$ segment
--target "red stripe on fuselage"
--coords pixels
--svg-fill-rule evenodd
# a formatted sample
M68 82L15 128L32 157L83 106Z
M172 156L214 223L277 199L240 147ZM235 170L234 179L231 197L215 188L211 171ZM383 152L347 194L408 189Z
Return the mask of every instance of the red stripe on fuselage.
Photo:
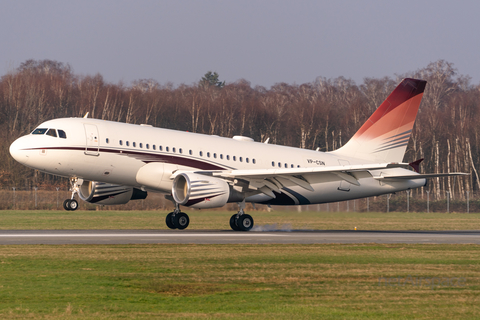
M100 153L113 153L134 158L145 163L158 162L166 163L190 167L201 170L222 170L233 169L222 166L195 159L175 155L140 152L119 149L89 148L88 151L98 151ZM86 151L85 147L41 147L37 148L30 148L24 150L55 150Z

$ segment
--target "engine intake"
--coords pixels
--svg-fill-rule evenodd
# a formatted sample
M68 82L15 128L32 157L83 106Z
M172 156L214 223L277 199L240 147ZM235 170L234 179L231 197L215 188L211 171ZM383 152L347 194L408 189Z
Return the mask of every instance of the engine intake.
M78 193L80 198L84 201L99 205L112 205L125 204L131 200L145 199L147 196L147 192L141 190L136 188L93 181L84 181L80 187Z
M199 174L191 173L180 173L174 178L172 189L172 194L174 199L178 204L190 207L207 209L205 208L211 208L222 207L227 203L230 195L230 187L224 180Z

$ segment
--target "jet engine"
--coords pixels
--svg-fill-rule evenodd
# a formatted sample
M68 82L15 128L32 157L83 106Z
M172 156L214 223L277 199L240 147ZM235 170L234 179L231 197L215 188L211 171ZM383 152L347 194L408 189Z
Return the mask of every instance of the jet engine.
M172 194L174 199L178 204L190 207L206 209L204 208L211 208L222 207L228 202L230 195L230 188L227 182L221 179L199 174L191 173L180 173L174 178L172 189Z
M147 192L141 190L136 188L93 181L84 181L79 188L79 197L84 201L99 205L112 205L125 204L131 200L145 199L147 196Z

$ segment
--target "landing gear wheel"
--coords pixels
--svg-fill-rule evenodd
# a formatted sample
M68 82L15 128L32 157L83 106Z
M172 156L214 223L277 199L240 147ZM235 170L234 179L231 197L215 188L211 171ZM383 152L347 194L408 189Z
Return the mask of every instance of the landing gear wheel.
M230 226L232 230L236 231L240 231L240 229L237 225L237 214L234 214L230 219Z
M176 228L173 222L173 216L174 212L169 212L171 213L167 214L166 219L166 224L168 228L172 229L176 229Z
M70 200L69 206L71 211L75 211L78 207L78 203L75 199L71 199L73 200Z
M68 211L70 211L71 210L70 205L70 201L71 201L70 199L66 199L63 203L63 208Z
M242 214L244 215L240 215L237 220L237 225L240 231L247 231L251 230L254 224L253 218L250 215L246 214Z
M173 218L173 223L175 227L181 230L182 230L188 227L189 223L189 219L188 215L182 212L180 212L176 214L175 215Z

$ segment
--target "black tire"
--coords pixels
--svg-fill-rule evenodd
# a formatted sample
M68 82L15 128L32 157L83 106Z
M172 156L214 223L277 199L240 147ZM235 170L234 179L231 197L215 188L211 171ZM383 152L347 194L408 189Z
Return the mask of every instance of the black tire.
M74 211L78 209L78 203L75 199L71 199L73 200L70 200L69 206L71 211Z
M239 227L237 225L237 214L234 214L230 219L230 226L232 230L236 231L240 231Z
M241 232L242 231L247 231L251 230L254 224L253 218L249 215L248 214L244 214L240 216L237 221L237 225Z
M182 212L176 213L173 219L173 223L176 228L182 230L188 227L189 223L189 219L188 215Z
M173 212L169 212L171 213L167 214L166 219L166 224L168 228L172 229L176 229L176 228L173 222Z
M71 201L70 199L66 199L63 203L63 208L68 211L70 211L71 210L70 205L70 201Z

